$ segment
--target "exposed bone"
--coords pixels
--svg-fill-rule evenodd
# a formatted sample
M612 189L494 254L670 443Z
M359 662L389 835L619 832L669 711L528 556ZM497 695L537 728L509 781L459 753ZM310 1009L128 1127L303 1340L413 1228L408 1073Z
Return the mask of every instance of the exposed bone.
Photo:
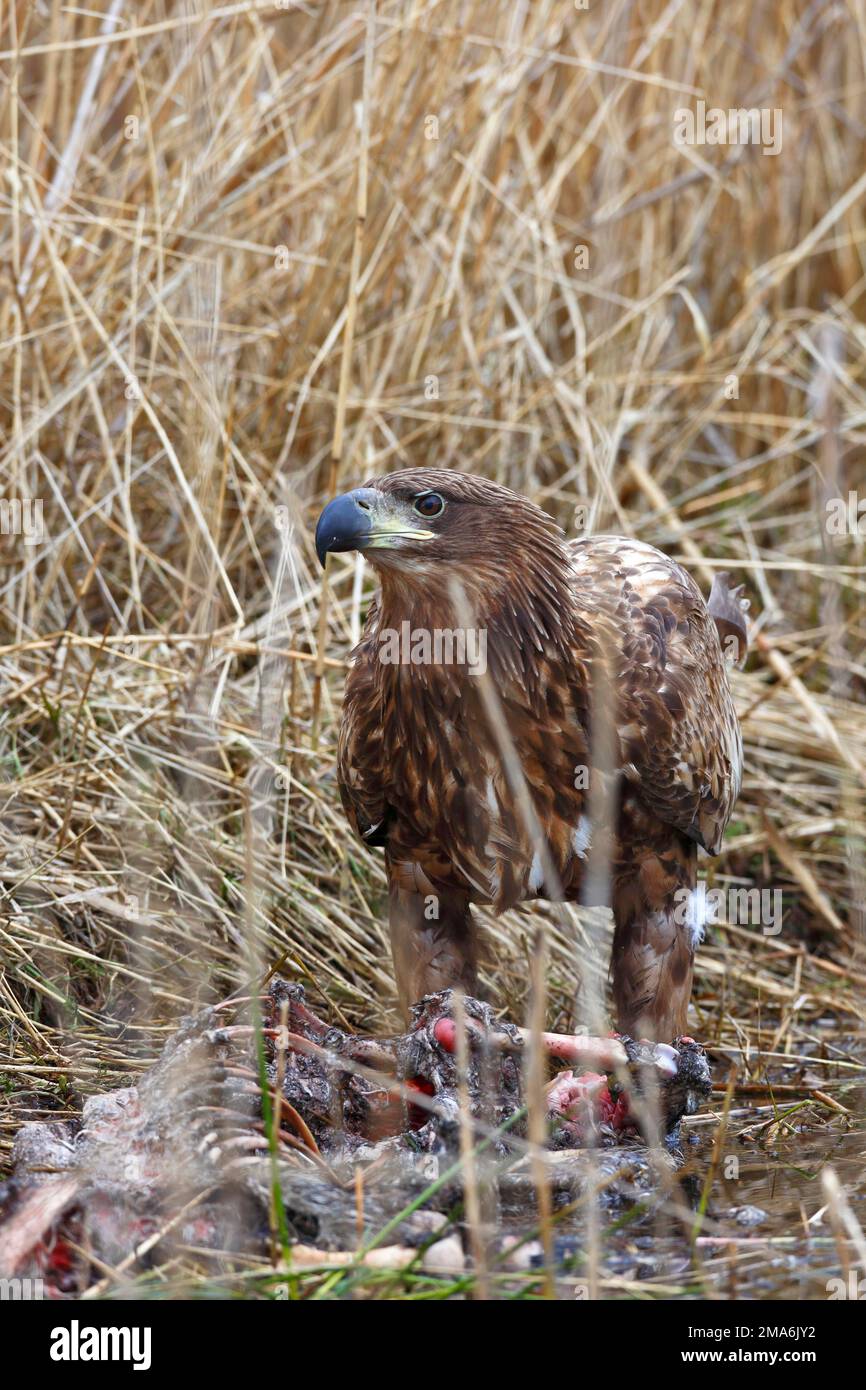
M610 1071L627 1064L628 1056L625 1048L616 1038L601 1038L578 1034L568 1035L542 1031L538 1036L542 1049L552 1056L564 1060L575 1062L584 1067ZM438 1042L450 1052L456 1052L456 1025L451 1018L443 1018L435 1025L434 1032ZM490 1040L493 1045L501 1047L514 1047L514 1040L502 1035L490 1034ZM528 1046L532 1041L532 1031L518 1026L515 1031L523 1045ZM467 1031L480 1038L482 1032L467 1019Z

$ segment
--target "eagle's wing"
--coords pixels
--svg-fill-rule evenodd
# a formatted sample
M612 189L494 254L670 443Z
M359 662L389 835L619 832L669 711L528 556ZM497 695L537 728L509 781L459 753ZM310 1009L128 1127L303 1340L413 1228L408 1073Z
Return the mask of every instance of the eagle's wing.
M742 743L716 626L698 587L678 564L651 546L626 538L602 536L571 543L576 600L583 611L604 613L612 644L618 701L618 722L623 774L659 819L683 832L713 854L717 853L739 791L742 772Z
M377 655L375 635L378 619L379 597L371 603L362 639L351 655L349 672L346 681L338 747L337 771L341 798L345 813L357 835L368 844L379 845L384 843L387 824L391 813L383 794L384 777L383 718L374 678Z

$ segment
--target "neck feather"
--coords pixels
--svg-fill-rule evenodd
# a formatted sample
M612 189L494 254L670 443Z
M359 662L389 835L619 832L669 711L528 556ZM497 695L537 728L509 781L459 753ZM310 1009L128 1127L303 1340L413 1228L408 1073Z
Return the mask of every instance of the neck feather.
M568 554L558 536L541 537L540 543L515 555L488 561L480 558L470 566L438 564L416 569L379 565L381 592L379 632L400 632L407 622L412 632L472 629L484 634L488 668L495 679L515 678L531 687L545 657L563 657L579 645L584 626L576 607ZM450 682L462 678L458 669L446 666L439 674ZM399 667L385 666L383 677L400 677ZM423 683L435 681L437 673L434 666Z

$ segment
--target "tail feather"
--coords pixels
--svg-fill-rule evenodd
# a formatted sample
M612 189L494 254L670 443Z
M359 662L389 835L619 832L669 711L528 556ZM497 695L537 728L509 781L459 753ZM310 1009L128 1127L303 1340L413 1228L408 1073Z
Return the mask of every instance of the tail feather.
M734 585L729 572L720 572L714 578L708 604L709 611L715 622L724 654L733 664L740 665L744 660L748 650L748 618L749 600L743 596L744 585Z

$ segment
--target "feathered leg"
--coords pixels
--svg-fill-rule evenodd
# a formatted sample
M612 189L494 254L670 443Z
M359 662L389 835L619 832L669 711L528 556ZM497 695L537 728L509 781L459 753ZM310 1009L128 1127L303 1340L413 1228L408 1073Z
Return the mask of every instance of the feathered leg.
M427 994L449 987L460 986L469 994L474 994L477 986L475 936L467 895L434 889L411 865L389 865L389 916L392 950L399 998L402 1010L408 1016L409 1007ZM406 886L418 882L420 887Z
M612 961L613 990L619 1030L633 1037L668 1042L685 1033L692 982L694 951L701 934L696 915L697 850L693 842L663 826L665 842L657 848L648 845L640 860L615 875L612 899L615 927Z

